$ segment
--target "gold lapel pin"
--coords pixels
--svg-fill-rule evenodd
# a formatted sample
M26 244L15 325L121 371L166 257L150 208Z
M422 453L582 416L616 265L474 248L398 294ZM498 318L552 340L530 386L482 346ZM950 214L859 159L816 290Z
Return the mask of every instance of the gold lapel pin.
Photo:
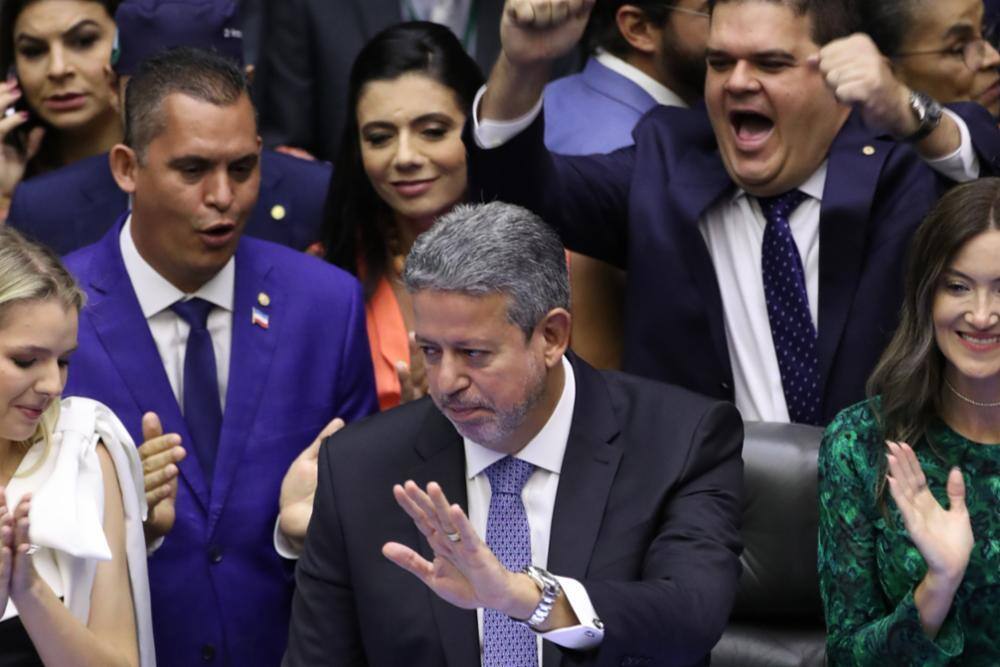
M862 148L862 153L866 156L873 156L876 152L876 148L871 145L867 145Z
M287 214L285 207L279 204L272 206L270 213L272 218L279 221L284 219Z
M270 305L271 301L270 296L264 292L259 292L257 299L260 306L266 307Z

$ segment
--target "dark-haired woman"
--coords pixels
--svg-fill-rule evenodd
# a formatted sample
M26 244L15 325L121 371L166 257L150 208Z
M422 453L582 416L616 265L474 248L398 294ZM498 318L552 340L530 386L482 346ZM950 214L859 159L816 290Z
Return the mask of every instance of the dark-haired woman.
M869 381L870 400L844 410L827 428L820 454L819 572L828 630L828 654L831 665L1000 665L1000 339L1000 179L990 177L959 186L943 197L914 237L907 274L901 324Z
M357 56L349 80L348 117L340 153L334 167L324 232L327 260L359 276L365 286L368 329L380 406L384 409L423 394L425 384L419 355L411 354L410 332L412 313L409 298L398 279L404 258L417 235L464 198L467 184L466 153L461 134L476 92L484 80L480 71L448 28L427 22L409 22L392 27L375 36Z
M66 165L78 159L107 151L122 138L122 130L111 64L115 31L114 14L119 0L4 0L0 14L0 75L7 78L0 85L0 199L10 197L16 184L23 178Z
M895 73L909 88L925 93L942 103L974 101L985 107L995 116L1000 116L1000 54L983 36L984 5L982 0L863 0L857 4L865 31L870 34L881 51L893 60Z

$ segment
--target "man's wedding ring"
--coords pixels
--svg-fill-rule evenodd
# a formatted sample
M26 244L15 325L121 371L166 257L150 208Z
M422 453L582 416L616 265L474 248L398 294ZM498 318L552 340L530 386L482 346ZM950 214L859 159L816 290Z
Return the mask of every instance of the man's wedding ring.
M39 545L33 544L29 544L27 551L26 550L26 555L32 555L39 551L40 549Z
M450 542L455 543L461 541L461 537L460 533L456 531L457 532L445 532L446 537Z

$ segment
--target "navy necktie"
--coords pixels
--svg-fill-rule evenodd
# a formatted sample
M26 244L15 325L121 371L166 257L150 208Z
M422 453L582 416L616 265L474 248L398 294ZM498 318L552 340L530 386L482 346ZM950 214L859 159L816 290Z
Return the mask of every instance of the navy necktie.
M507 456L490 465L484 472L490 480L491 494L486 532L486 544L508 570L519 572L531 563L531 550L529 526L521 494L524 485L535 468L531 463ZM538 667L537 644L534 634L524 625L493 609L485 609L483 613L483 667Z
M783 390L791 422L817 424L820 420L820 397L817 333L811 317L803 265L789 225L790 214L808 197L804 193L794 190L774 197L757 198L767 223L762 244L762 270L765 295L773 343L777 357Z
M216 362L212 340L207 327L207 318L214 305L198 297L174 303L170 308L190 326L185 355L183 385L183 413L196 456L201 466L207 483L211 484L222 421Z

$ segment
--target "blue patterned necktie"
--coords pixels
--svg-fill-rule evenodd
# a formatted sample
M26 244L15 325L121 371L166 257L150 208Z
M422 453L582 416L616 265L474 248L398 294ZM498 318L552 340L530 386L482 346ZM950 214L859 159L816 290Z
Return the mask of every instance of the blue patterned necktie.
M186 346L183 383L183 414L196 456L200 464L207 483L211 484L222 421L215 356L212 340L207 327L207 318L214 305L198 297L185 301L177 301L170 308L189 325L190 329Z
M486 531L486 544L508 570L518 572L531 563L531 550L529 526L521 494L524 485L535 468L532 464L507 455L484 470L491 483L491 496ZM485 609L483 613L483 667L538 667L536 636L524 625L493 609Z
M820 397L817 333L810 314L806 281L801 258L790 229L789 220L791 213L808 197L803 192L793 190L777 196L757 199L767 222L762 245L762 268L764 289L773 343L777 357L783 390L791 422L819 425Z

